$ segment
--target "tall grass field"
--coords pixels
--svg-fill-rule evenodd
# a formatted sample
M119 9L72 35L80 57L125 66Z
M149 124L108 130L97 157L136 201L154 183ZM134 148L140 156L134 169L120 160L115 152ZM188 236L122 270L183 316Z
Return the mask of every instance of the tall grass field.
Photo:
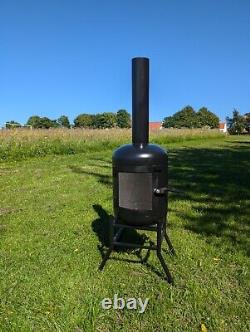
M105 130L56 129L50 130L0 130L0 331L70 331L74 332L159 331L212 331L250 331L249 278L250 161L250 136L226 136L217 131L189 130L166 130L151 132L149 140L168 150L169 158L169 185L185 194L169 193L168 232L177 254L171 257L165 242L163 255L174 277L174 285L169 285L164 278L164 274L155 253L144 250L115 251L102 272L97 270L108 244L108 230L110 217L113 213L112 200L112 151L120 145L131 142L131 130ZM125 299L132 298L150 299L144 313L134 310L103 309L100 302L105 298L114 298L115 294ZM125 240L131 238L146 244L156 240L155 234L140 231L123 235ZM140 259L148 254L148 259L141 264ZM127 260L134 260L140 263L132 263Z
M48 155L55 155L72 154L92 152L105 149L112 149L122 144L131 142L131 130L127 129L106 129L102 130L84 129L38 129L34 130L26 129L17 129L15 130L0 130L0 160L19 160L31 157L36 157ZM223 138L223 135L216 130L201 130L197 129L187 130L157 130L151 132L151 140L159 144L181 142L200 139L213 138Z

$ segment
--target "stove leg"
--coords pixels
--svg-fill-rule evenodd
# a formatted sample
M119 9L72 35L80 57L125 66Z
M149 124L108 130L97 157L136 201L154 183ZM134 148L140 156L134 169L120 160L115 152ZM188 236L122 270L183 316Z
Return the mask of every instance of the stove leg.
M157 255L159 260L166 275L168 283L173 284L173 278L165 262L161 253L162 252L157 252Z
M113 248L111 245L110 247L103 258L103 259L100 265L99 266L99 270L102 271L106 263L110 256L113 249Z
M164 224L164 228L163 230L165 239L168 245L169 249L171 255L176 255L175 249L174 248L167 233L166 228L166 223Z
M99 270L102 271L113 250L114 248L114 242L116 242L120 237L124 229L122 228L121 228L117 231L115 235L114 234L114 223L116 223L116 220L112 219L110 223L110 246L108 250L104 256L100 265L99 266Z
M173 284L173 278L165 262L161 252L161 240L162 230L165 231L161 228L163 228L163 225L160 223L158 223L157 226L157 256L159 260L166 275L167 279L167 281L171 284Z

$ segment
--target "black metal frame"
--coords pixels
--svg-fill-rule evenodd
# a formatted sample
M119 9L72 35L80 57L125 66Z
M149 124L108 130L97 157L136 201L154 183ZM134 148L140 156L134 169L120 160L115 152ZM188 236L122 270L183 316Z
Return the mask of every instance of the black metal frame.
M136 248L140 249L157 250L157 256L159 260L166 275L166 278L169 283L173 284L173 278L168 268L167 264L166 264L162 255L162 242L164 237L169 248L171 254L175 256L175 251L166 231L166 221L162 221L157 223L153 225L147 226L127 225L123 223L118 223L118 220L112 219L110 223L110 246L108 250L104 256L98 270L103 270L106 263L115 247L130 248ZM126 229L127 229L153 231L157 232L157 245L144 245L136 244L125 242L118 242L122 232ZM119 229L115 234L115 228Z

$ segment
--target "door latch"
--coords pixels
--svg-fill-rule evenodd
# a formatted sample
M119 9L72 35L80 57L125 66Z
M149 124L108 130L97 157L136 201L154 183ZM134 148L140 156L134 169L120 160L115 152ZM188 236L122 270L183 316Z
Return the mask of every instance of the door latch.
M161 196L166 194L167 192L171 192L181 194L185 194L183 193L185 192L174 189L166 187L161 187L163 188L155 188L154 190L154 194L157 195Z

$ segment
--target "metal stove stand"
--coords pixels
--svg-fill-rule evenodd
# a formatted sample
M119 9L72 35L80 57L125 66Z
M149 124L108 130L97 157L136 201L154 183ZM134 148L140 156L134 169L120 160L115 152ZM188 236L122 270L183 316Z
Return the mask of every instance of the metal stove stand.
M165 238L171 254L175 256L175 251L166 231L166 221L160 221L154 225L146 226L128 225L123 223L119 223L118 220L111 219L110 226L110 246L108 250L104 256L98 270L103 270L106 263L115 247L128 248L135 248L152 250L156 250L157 256L166 275L166 280L171 284L173 284L173 278L164 259L162 255L162 243L164 238ZM155 231L157 234L157 244L151 245L143 245L126 242L119 241L120 236L121 238L122 233L125 229L142 230L151 231Z

